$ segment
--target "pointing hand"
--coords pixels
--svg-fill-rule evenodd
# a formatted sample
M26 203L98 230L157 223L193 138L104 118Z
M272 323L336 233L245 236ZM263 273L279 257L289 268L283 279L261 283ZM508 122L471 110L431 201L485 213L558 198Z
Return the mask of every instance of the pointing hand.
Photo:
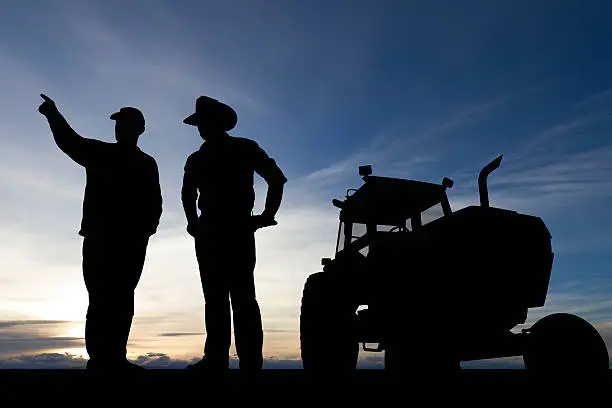
M39 107L38 110L42 115L46 116L51 113L58 110L55 104L55 103L52 99L47 96L43 94L40 94L44 101Z

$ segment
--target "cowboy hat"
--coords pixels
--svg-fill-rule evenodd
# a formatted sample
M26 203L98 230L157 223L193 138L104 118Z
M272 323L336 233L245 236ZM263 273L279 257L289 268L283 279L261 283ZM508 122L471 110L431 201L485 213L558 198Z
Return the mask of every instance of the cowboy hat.
M197 126L200 123L205 122L212 123L219 126L222 130L227 131L235 127L237 120L237 114L233 108L213 98L206 96L199 96L196 101L195 112L184 119L183 123L193 126Z

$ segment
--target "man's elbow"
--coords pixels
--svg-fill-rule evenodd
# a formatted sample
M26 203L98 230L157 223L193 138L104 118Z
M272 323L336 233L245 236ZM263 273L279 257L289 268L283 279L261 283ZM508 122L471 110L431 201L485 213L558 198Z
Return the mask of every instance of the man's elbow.
M272 179L268 181L268 189L272 191L282 192L288 180L287 179L283 177L279 177L279 178Z
M53 134L54 140L59 149L63 151L66 154L69 150L70 145L69 140L65 132L55 131Z
M284 174L279 168L276 168L275 171L270 171L266 178L267 183L269 187L277 188L281 188L281 190L288 181L287 177Z

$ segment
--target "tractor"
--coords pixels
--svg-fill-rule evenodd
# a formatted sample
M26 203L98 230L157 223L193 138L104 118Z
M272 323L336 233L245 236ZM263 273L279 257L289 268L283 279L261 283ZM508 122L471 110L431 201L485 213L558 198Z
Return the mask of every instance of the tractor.
M312 373L337 372L355 372L360 351L384 352L384 369L390 372L413 370L461 370L461 362L517 356L522 356L526 370L609 370L609 358L606 345L597 330L584 318L568 313L554 313L541 318L529 327L519 330L515 328L526 323L528 310L544 306L549 287L554 255L549 230L541 218L489 205L487 178L501 164L501 154L481 169L478 179L480 205L472 205L453 211L446 192L455 183L446 176L440 184L413 180L372 175L372 165L359 166L359 173L364 183L360 188L347 190L344 200L333 199L332 204L339 209L339 225L334 258L321 258L322 271L310 274L304 283L300 311L300 346L303 368Z

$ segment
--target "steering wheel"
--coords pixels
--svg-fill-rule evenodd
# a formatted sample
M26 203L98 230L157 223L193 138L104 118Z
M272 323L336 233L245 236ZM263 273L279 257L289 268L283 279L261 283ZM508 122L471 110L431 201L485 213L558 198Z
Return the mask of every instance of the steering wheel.
M396 226L389 230L389 232L400 231L404 232L408 232L408 229L404 226Z

